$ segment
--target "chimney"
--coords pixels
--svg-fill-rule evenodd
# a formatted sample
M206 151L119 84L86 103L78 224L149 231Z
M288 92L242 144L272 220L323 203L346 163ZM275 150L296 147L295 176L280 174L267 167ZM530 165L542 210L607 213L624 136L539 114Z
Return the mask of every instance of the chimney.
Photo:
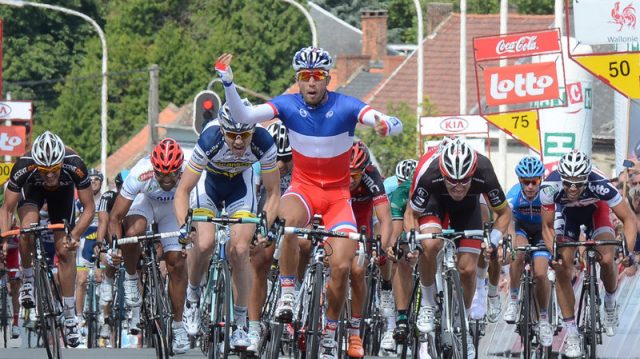
M369 56L371 61L382 61L387 54L387 23L388 15L386 10L363 10L361 13L362 41L362 55Z
M453 11L453 3L428 3L427 6L426 35L431 34Z

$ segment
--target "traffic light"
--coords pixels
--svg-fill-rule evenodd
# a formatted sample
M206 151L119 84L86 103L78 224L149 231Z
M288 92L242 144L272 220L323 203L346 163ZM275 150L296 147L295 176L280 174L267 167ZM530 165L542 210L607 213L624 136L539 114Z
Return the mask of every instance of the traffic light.
M221 103L219 96L214 91L206 90L197 94L194 99L193 106L193 128L195 133L199 135L206 124L216 118L217 118Z

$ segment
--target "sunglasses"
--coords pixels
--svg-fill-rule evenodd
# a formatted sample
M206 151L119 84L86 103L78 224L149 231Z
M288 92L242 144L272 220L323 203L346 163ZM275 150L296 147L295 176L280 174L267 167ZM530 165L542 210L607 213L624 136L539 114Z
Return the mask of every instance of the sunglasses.
M62 167L62 163L59 163L59 164L52 166L47 167L45 166L38 166L36 167L39 172L44 173L51 173L59 171Z
M171 178L175 178L177 177L182 173L179 171L172 172L168 173L164 173L156 171L154 171L155 176L159 178L169 177Z
M245 140L252 136L253 132L254 131L236 132L224 131L224 134L229 140L234 141L236 140L238 136L243 140Z
M296 73L296 79L299 81L305 82L309 81L312 77L315 81L319 81L324 80L329 76L329 72L320 70L311 71L307 70L303 70Z
M470 183L472 178L470 177L469 177L462 179L453 179L445 176L444 178L446 182L452 186L461 185L466 185Z
M522 186L526 187L530 185L536 186L540 184L541 182L541 178L533 178L529 179L520 179L520 182Z
M352 172L350 175L352 179L354 179L356 181L360 180L363 174L362 172Z
M579 189L585 186L587 182L586 181L574 182L575 181L562 180L562 183L563 187L568 188L574 188Z

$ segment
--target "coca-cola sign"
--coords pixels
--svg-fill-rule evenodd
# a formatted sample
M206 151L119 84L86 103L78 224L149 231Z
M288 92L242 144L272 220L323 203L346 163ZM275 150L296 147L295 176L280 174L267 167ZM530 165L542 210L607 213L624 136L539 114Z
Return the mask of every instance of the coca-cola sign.
M557 52L561 51L559 33L558 29L524 33L507 34L499 36L474 38L474 55L477 61L481 61L519 57L523 57Z

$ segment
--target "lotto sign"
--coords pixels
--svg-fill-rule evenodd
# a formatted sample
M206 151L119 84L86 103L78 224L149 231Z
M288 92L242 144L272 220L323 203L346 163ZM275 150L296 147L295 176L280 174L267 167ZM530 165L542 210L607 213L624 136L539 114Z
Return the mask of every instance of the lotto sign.
M12 163L0 163L0 185L2 185L9 179L12 168L14 164Z
M536 109L531 111L514 112L485 115L485 118L494 125L539 153L541 152L539 122L538 113Z
M484 72L485 91L487 104L491 106L496 106L506 104L519 104L531 102L555 99L559 97L558 82L555 62L544 62L540 63L487 68Z
M25 151L25 142L26 130L24 126L0 126L0 155L18 156L22 155Z
M558 29L547 30L534 32L507 34L498 36L474 38L474 54L476 61L482 61L499 59L537 55L557 52L561 51L560 42L560 35Z
M637 18L640 14L640 2L629 0L573 0L575 36L580 43L593 45L608 44L615 44L636 43L640 42L640 25L637 21Z
M576 56L572 58L587 70L595 75L604 82L622 94L630 98L640 98L640 53L615 53L611 54L580 56Z

